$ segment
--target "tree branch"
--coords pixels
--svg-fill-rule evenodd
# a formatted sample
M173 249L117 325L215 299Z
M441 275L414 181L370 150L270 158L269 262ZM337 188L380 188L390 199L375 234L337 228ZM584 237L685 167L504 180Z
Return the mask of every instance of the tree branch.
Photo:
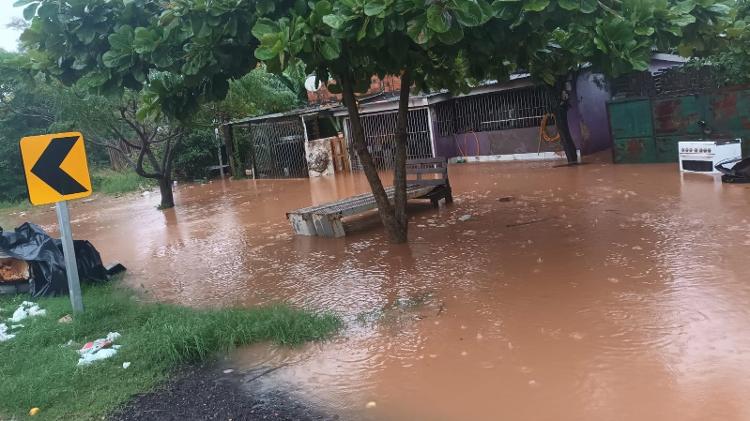
M181 129L177 129L175 132L161 137L160 138L159 140L155 140L150 143L152 143L156 144L163 143L168 140L172 140L182 135Z
M138 160L135 169L136 173L141 176L145 178L161 179L161 174L155 173L149 173L144 170L143 163L143 159L146 154L147 148L140 149Z
M144 148L141 150L144 151L155 172L163 175L163 170L160 166L154 155L152 150L151 149L148 145L144 145Z
M23 112L13 109L13 107L8 107L7 109L14 114L22 117L33 118L38 118L43 120L49 123L53 123L55 120L54 116L52 116L46 113L42 114L34 114L27 112Z
M134 121L133 121L126 115L125 108L120 108L120 114L122 119L133 129L144 144L144 148L149 140Z
M603 8L606 11L610 13L616 17L622 19L622 16L619 14L613 9L602 2L603 1L598 0L598 2L599 6Z
M137 164L131 159L127 153L120 148L108 142L104 142L100 141L93 137L89 137L88 140L92 143L121 153L124 160L131 166L135 168Z
M113 125L112 124L108 124L108 126L117 136L124 143L129 147L133 149L139 150L143 147L136 145L128 140L122 133L122 132Z
M178 147L181 142L184 138L184 133L180 132L180 133L173 145L167 149L165 156L165 162L164 166L166 175L171 177L171 173L173 164L174 152Z

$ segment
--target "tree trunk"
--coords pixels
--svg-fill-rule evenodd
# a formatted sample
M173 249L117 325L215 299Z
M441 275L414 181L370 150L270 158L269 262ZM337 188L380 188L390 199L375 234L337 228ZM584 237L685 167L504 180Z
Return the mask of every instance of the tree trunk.
M555 119L558 131L560 135L562 145L567 157L568 163L578 163L577 149L570 132L568 121L568 113L569 105L567 100L566 100L559 105L555 111Z
M158 209L167 209L175 207L173 192L172 187L172 181L170 176L166 175L163 177L158 179L161 198L161 203Z
M394 213L398 230L393 242L402 243L407 242L408 236L408 228L406 182L407 136L407 127L409 107L409 97L411 85L411 73L407 70L401 74L401 83L399 105L397 117L397 129L395 139L396 150L395 152L394 175Z
M358 107L354 93L352 76L345 72L341 76L341 84L344 103L347 109L351 123L352 133L352 143L355 151L361 163L366 177L373 193L378 209L378 213L391 241L398 242L400 237L400 230L394 214L393 207L389 201L379 176L371 155L367 147L363 128L360 119Z
M560 79L555 85L556 102L554 111L557 128L561 138L561 142L569 164L577 163L578 161L576 145L573 140L568 122L568 111L570 107L569 94L566 89L567 77L564 79Z
M230 167L230 172L234 178L241 178L240 172L239 165L236 160L234 153L235 148L234 141L234 131L233 126L229 125L225 125L221 127L222 135Z

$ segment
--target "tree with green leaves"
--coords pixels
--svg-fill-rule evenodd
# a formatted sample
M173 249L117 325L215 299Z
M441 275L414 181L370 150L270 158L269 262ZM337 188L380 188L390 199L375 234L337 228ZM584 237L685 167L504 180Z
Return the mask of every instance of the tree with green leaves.
M741 0L736 2L736 16L734 21L726 30L726 46L707 57L702 57L694 62L699 66L707 66L715 73L718 83L726 85L742 85L750 83L750 39L750 1Z
M218 115L231 118L253 114L287 110L296 104L296 95L274 76L258 69L231 83L230 92L224 101L204 105L191 121L191 126L172 126L166 119L141 121L136 117L139 99L137 93L127 90L118 95L103 96L90 93L75 86L67 87L42 75L32 77L27 70L29 57L24 54L0 52L0 149L6 152L0 155L0 171L3 187L0 200L18 200L25 194L22 170L18 158L18 140L24 136L53 132L82 131L89 145L88 153L95 165L107 165L107 150L115 151L131 170L146 178L154 179L159 186L162 194L161 207L168 208L174 204L171 186L173 174L192 179L205 176L207 166L215 164L214 118Z
M121 97L107 97L88 93L72 87L66 87L54 80L46 80L43 74L33 78L24 69L27 65L28 57L18 53L8 53L0 56L0 85L4 86L0 105L0 133L4 134L3 145L13 150L18 148L17 143L23 136L53 132L80 131L84 133L88 143L99 147L91 148L90 152L102 151L106 148L117 151L140 176L158 181L162 198L160 207L166 208L175 206L171 188L171 164L175 148L184 134L184 130L170 126L164 122L142 122L135 117L138 104L138 95L126 90ZM18 186L6 191L15 192L23 188L22 173L18 159L2 160L3 171L5 178ZM8 199L17 199L18 194L8 194ZM17 151L3 156L18 157Z
M180 144L186 134L211 125L216 118L225 119L250 113L285 110L297 104L295 93L290 97L287 87L296 84L292 74L281 80L255 68L258 64L252 56L254 49L245 45L253 41L248 22L236 16L229 2L213 2L217 9L202 10L189 1L172 3L175 9L164 8L165 3L153 0L75 0L62 3L56 0L18 0L15 5L24 7L24 15L31 23L21 36L21 42L29 53L28 69L55 78L87 96L72 97L80 106L81 115L89 115L93 109L85 107L95 102L112 115L96 113L96 118L81 119L78 127L90 134L90 139L118 152L129 161L139 176L157 179L162 197L161 208L173 207L172 174L176 151L185 150ZM216 21L218 9L224 10L223 35L209 40L209 26ZM185 18L174 14L177 6L191 6L190 16ZM199 73L205 66L218 73L205 78ZM233 39L233 45L215 46L222 39ZM212 136L205 136L205 144L209 149L213 143ZM254 89L253 100L242 98Z
M497 67L484 60L485 66L468 66L472 41L480 39L479 29L492 18L492 10L486 1L453 1L428 3L408 1L321 0L286 8L276 7L270 16L260 16L253 28L253 35L261 42L254 55L272 70L280 71L301 61L324 82L331 82L328 88L340 90L351 124L352 146L360 161L377 203L378 212L391 240L398 243L407 241L408 223L406 212L406 127L411 89L451 88L455 90L465 90L471 81L484 76ZM401 80L395 139L394 176L394 202L389 201L367 145L361 121L356 93L366 91L372 75L398 75ZM466 32L477 32L466 38Z
M33 78L25 69L28 58L23 54L0 51L0 152L0 200L14 201L23 199L26 195L25 184L19 156L18 143L22 137L54 132L63 132L75 130L74 119L82 119L81 110L93 114L104 111L89 104L80 107L77 101L71 100L77 94L57 82L48 80L40 74ZM95 147L88 150L88 157L93 166L104 165L107 161L106 150Z
M14 4L24 7L24 15L31 23L21 36L21 43L34 57L34 70L54 76L68 86L74 84L99 94L117 94L125 89L143 93L139 116L143 118L162 113L173 119L186 120L200 110L200 104L224 99L229 91L229 80L240 79L258 66L253 54L257 43L250 30L255 20L255 13L245 13L248 3L255 7L255 2L228 0L205 1L177 0L169 3L158 0L73 0L62 2L55 0L19 0Z
M0 50L0 201L18 201L26 192L22 166L19 158L18 143L21 137L41 132L53 122L47 106L48 102L34 86L34 82L18 71L15 54Z
M222 120L267 114L287 111L306 103L307 98L304 86L304 76L298 75L291 77L285 76L281 77L267 72L261 66L254 69L240 79L230 81L230 86L226 97L222 100L205 104L202 111L210 113L212 118L218 116ZM300 90L305 93L305 101L300 101Z
M34 67L69 84L75 83L96 92L110 92L128 88L143 91L139 118L153 117L161 113L184 120L194 114L202 103L223 99L229 90L229 80L241 78L257 66L256 57L264 61L270 71L280 74L302 65L324 79L335 78L342 90L354 124L354 143L378 202L381 217L393 241L406 241L405 178L406 107L412 80L418 87L437 81L463 81L462 77L454 77L459 49L450 48L463 38L462 27L477 26L489 19L491 12L486 1L479 10L470 2L453 2L448 6L424 8L418 2L398 1L362 1L356 2L241 0L191 1L182 0L166 3L156 0L72 0L62 3L55 0L18 0L31 24L21 37L26 48L38 54ZM394 206L389 203L366 146L358 115L354 92L367 85L372 74L395 74L404 76L399 124L395 185L397 193Z
M173 169L175 152L179 149L183 140L192 128L172 124L166 119L139 119L137 115L139 100L138 93L126 90L121 97L84 95L79 98L79 104L84 104L88 107L95 106L96 110L92 112L83 111L75 121L75 127L87 135L88 141L117 152L139 176L157 181L160 193L160 209L172 208L175 204L172 186L173 180Z

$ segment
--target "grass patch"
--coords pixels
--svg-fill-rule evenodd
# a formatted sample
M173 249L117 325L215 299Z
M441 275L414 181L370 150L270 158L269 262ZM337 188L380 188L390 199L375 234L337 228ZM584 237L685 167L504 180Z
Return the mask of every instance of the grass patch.
M0 201L0 212L6 213L13 212L22 211L31 209L31 204L27 201L16 201L18 202L10 201Z
M0 227L7 229L13 225L13 214L20 212L26 211L30 211L32 209L32 205L27 201L10 202L8 201L0 201Z
M95 171L92 175L92 182L94 191L110 195L117 195L137 191L146 190L151 188L156 185L155 180L143 178L134 172L127 170L122 172L104 169Z
M295 346L306 341L325 339L341 326L339 319L331 314L317 314L284 306L244 309L201 310L165 304L139 302L129 290L112 285L86 288L84 292L85 313L68 324L58 323L58 319L71 311L68 296L34 300L47 311L47 315L24 320L24 325L15 338L0 344L0 419L25 418L32 407L39 407L41 419L99 419L126 401L134 394L147 391L166 379L179 365L204 361L238 345L266 341ZM85 342L106 336L111 330L123 334L117 343L123 345L115 357L77 368L78 350ZM6 320L25 297L0 298L0 317ZM128 361L133 364L127 369L122 369L122 363ZM65 346L71 339L75 345Z

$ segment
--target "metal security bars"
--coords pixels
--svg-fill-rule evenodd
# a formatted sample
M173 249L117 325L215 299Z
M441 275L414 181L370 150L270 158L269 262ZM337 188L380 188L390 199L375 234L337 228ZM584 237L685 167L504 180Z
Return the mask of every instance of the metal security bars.
M296 119L271 121L250 124L249 149L247 156L247 166L253 170L254 178L303 178L308 177L308 170L305 152L305 134L301 119Z
M362 115L361 119L368 148L378 170L392 170L395 157L395 138L397 118L397 111ZM426 108L410 110L407 121L407 159L427 158L432 156L432 151L428 112ZM351 126L350 119L346 118L345 123L347 131L347 143L350 153L353 170L361 170L362 166L357 155L352 148L351 137Z
M436 119L435 124L438 136L448 136L461 133L489 131L539 126L544 115L552 110L552 100L548 89L544 87L531 87L507 91L463 97L437 104L435 108Z

